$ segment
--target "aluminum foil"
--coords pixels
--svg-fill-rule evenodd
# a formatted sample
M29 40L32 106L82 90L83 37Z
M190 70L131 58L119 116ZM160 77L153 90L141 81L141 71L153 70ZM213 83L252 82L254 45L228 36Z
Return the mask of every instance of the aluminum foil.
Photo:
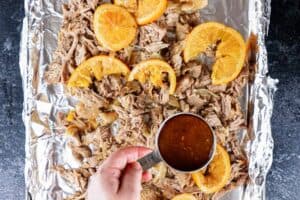
M26 156L25 163L26 199L48 200L60 200L73 193L76 189L67 183L56 173L52 169L52 165L63 164L67 167L75 167L79 164L70 159L70 152L66 146L66 138L61 134L63 129L56 124L58 111L66 111L74 106L74 101L64 96L64 89L62 85L47 85L43 79L43 74L57 45L57 36L62 20L61 9L62 3L68 3L63 0L25 0L25 17L23 23L20 57L20 69L23 81L24 97L24 104L23 119L26 129ZM252 32L258 36L259 51L257 57L258 69L253 83L249 84L245 91L245 115L248 116L249 126L248 134L253 139L244 146L249 158L249 175L252 181L248 185L236 189L222 197L223 200L265 200L265 185L266 175L272 163L273 149L273 143L270 120L272 115L273 99L277 81L267 76L268 69L267 54L265 44L265 37L268 31L270 15L270 0L209 0L209 5L201 11L202 21L218 21L233 27L241 32L246 39Z

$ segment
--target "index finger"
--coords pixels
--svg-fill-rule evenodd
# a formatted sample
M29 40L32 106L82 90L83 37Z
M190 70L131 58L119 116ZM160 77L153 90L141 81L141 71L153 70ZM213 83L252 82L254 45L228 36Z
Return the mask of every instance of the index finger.
M128 163L131 163L136 161L140 158L150 153L152 150L148 148L144 147L128 147L117 151L112 154L111 155L108 159L104 161L101 167L102 169L105 168L112 168L122 170L125 168Z

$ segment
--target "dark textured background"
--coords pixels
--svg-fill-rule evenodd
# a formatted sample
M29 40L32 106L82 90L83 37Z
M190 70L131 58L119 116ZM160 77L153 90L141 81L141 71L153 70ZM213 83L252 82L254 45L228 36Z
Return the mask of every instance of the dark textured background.
M275 106L272 123L272 127L275 145L274 154L274 162L271 171L268 176L267 185L267 196L269 200L300 200L300 86L300 0L272 0L272 14L269 35L267 39L267 45L269 56L270 75L280 80L275 98ZM1 107L0 122L0 200L19 200L24 199L24 179L23 175L24 161L24 126L21 118L22 104L22 89L21 80L18 63L19 43L22 19L24 15L23 6L23 0L0 0L0 103Z

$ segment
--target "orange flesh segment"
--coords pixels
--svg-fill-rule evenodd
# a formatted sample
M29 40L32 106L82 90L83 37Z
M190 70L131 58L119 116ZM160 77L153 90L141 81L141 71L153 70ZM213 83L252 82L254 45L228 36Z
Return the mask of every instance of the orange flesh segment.
M108 49L113 51L117 51L130 45L130 44L135 38L137 31L137 25L134 18L126 9L116 5L110 4L103 4L96 9L94 16L94 24L93 22L95 34L97 39L102 46Z
M138 24L141 25L147 24L152 22L156 20L162 16L165 11L167 7L167 0L138 0L138 4L137 19Z

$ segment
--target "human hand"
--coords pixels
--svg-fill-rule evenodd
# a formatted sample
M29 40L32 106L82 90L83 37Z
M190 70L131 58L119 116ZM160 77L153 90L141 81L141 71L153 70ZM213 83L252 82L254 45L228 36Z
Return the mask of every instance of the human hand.
M143 172L142 168L138 162L135 162L140 158L151 152L151 150L147 148L141 147L128 147L115 152L108 158L102 164L94 175L90 179L87 192L87 199L90 200L140 200L140 193L142 189L141 182L144 181L149 181L151 178L151 174L148 172Z

